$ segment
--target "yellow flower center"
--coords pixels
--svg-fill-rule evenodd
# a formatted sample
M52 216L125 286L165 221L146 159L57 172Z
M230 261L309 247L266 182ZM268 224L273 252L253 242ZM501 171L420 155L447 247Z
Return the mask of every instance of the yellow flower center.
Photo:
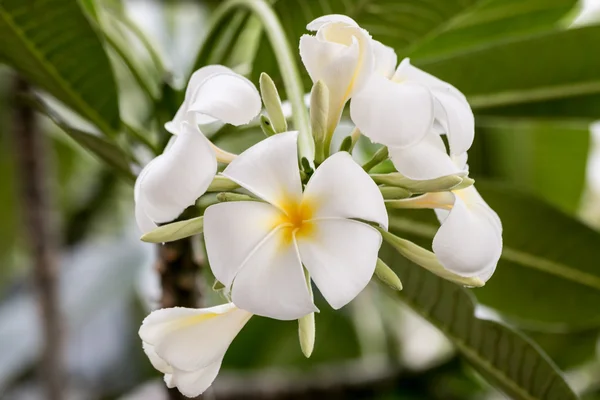
M283 246L291 244L295 234L295 238L311 236L314 232L314 223L310 221L313 218L315 210L315 202L305 198L300 201L286 197L279 204L280 208L285 212L280 215L275 223L275 226L281 226L280 231Z

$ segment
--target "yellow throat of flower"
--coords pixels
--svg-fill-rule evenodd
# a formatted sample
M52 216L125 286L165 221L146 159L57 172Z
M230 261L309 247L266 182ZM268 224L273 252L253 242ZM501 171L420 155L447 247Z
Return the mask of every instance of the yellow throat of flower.
M286 196L278 204L284 212L276 220L274 226L280 226L280 236L282 245L287 246L292 243L294 236L297 238L306 238L312 236L315 232L315 227L312 219L315 213L315 202L309 199L305 198L299 201Z

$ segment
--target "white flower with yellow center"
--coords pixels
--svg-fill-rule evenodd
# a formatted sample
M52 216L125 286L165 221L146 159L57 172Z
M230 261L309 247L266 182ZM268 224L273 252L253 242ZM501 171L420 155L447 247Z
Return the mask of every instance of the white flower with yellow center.
M334 14L319 17L307 25L307 30L316 31L316 35L303 35L300 40L300 55L306 69L313 82L322 81L329 89L329 116L327 124L327 131L332 133L338 123L345 104L352 95L361 89L366 83L373 71L373 59L372 40L368 32L358 26L356 22L347 16Z
M394 201L395 206L402 206L408 208L423 208L434 209L441 224L433 240L432 248L441 264L448 270L464 277L476 277L485 282L491 277L494 272L502 251L502 225L498 216L488 205L475 188L472 186L464 189L445 192L435 192L404 200ZM455 164L461 171L466 169L465 159Z
M208 308L198 309L176 307L157 310L153 312L145 318L139 331L139 335L143 342L143 348L154 368L165 374L164 379L169 388L177 387L180 392L189 397L196 397L205 391L212 383L220 370L221 364L229 345L252 316L249 312L239 309L231 303Z
M325 298L333 308L338 309L353 299L367 284L373 275L382 238L378 230L363 221L369 221L387 230L388 219L382 195L375 184L359 165L345 152L337 153L324 161L316 170L303 191L297 157L297 132L285 132L262 141L241 154L222 173L264 201L248 201L221 203L209 207L204 213L204 234L209 262L215 277L230 289L233 302L240 307L255 314L283 320L294 320L317 310L310 295L305 276L303 264Z
M154 229L158 223L168 222L178 217L188 206L192 205L207 189L216 173L218 159L230 161L232 157L214 146L198 128L198 124L206 124L219 121L236 125L247 123L260 112L261 104L260 97L254 85L245 78L222 66L215 65L201 68L192 75L186 93L185 99L174 119L166 124L165 128L175 135L170 144L163 153L150 162L140 173L135 185L135 215L139 227L144 233Z
M412 179L424 180L459 173L459 169L447 156L446 146L439 134L446 134L448 138L450 156L460 157L470 148L474 137L474 116L464 95L453 86L411 65L408 58L403 60L394 73L390 75L390 65L396 59L390 54L394 51L379 44L375 57L376 72L361 91L353 97L350 110L352 120L364 135L373 141L387 146L392 161L399 172Z

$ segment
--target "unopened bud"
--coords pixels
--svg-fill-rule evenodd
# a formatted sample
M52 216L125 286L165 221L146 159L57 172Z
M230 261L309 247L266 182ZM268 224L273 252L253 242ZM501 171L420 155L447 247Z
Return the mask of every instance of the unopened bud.
M266 111L272 124L272 127L275 133L279 133L287 131L287 123L282 109L280 97L273 81L269 75L263 72L261 73L259 81L261 94Z
M463 177L462 180L463 181L451 189L454 191L455 190L459 190L467 188L475 184L475 180L469 177Z
M382 194L383 198L386 200L399 199L403 199L407 198L411 196L411 192L403 188L390 186L380 186L379 189Z
M385 174L371 174L372 179L378 184L382 184L404 188L415 194L431 192L436 192L445 191L453 189L462 182L464 178L458 175L451 175L429 180L412 180L397 172L393 173Z
M310 114L312 134L315 142L315 156L318 163L322 162L325 156L323 152L330 149L323 149L326 142L328 114L329 112L329 91L326 85L321 81L317 81L313 86L311 93L310 106Z
M140 239L145 242L156 243L163 243L177 240L198 234L203 232L203 216L183 221L176 222L160 226L153 230L145 234Z
M400 278L396 274L385 262L378 258L375 271L375 276L383 283L395 290L401 291L403 287Z
M352 137L350 136L348 136L344 138L340 146L339 152L340 151L342 151L351 152L353 145Z
M267 116L261 114L260 119L260 125L262 130L264 134L268 137L272 136L276 134L275 130L274 130L271 122Z
M306 358L310 358L314 348L316 331L315 328L315 315L313 312L302 317L298 321L298 328L299 338L301 349Z
M222 193L218 193L216 197L219 202L223 202L244 201L262 201L258 199L245 194L230 192L220 192Z
M213 179L206 192L216 192L229 191L234 190L240 188L240 186L225 176L217 175Z

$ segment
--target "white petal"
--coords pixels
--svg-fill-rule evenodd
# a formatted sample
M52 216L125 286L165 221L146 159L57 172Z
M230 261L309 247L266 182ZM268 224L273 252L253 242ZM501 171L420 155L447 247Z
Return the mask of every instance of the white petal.
M502 249L502 242L500 221L495 212L480 198L473 187L455 192L455 203L433 240L433 250L439 260L445 268L459 275L467 277L474 277L489 278L499 259Z
M143 351L144 351L154 368L161 372L165 374L171 374L173 371L172 367L157 355L155 351L153 346L145 342L142 342Z
M313 302L309 293L303 269L291 231L283 227L272 232L256 249L248 258L234 280L232 291L232 301L240 307L254 314L282 320L294 320L312 312L318 311Z
M302 260L322 294L331 306L335 309L341 308L357 296L364 288L372 278L382 240L381 235L377 230L366 224L356 221L344 219L324 219L314 221L314 232L309 236L302 236L298 238L298 245Z
M195 97L197 90L206 79L213 74L222 73L226 73L235 74L229 68L219 65L210 65L201 68L194 72L190 78L186 91L185 98L183 103L178 110L173 120L166 123L164 128L169 132L175 134L179 134L181 128L180 125L186 118L186 114Z
M331 14L329 15L325 15L317 18L309 23L306 27L307 30L312 31L316 31L324 25L328 23L337 22L341 22L347 24L351 26L358 26L358 24L351 18L345 15L337 14Z
M260 96L255 86L249 80L238 74L212 74L198 87L193 101L190 105L188 112L195 112L238 126L249 122L261 111L261 101Z
M136 210L136 217L141 228L144 232L152 226L143 218L144 214L153 222L167 222L173 220L183 212L185 208L194 204L197 199L206 191L216 173L217 165L215 154L208 141L197 128L184 123L183 130L169 149L146 166L136 181L136 208L140 206L140 210Z
M258 143L242 153L224 170L222 174L258 196L276 206L286 201L300 202L302 191L297 153L297 132L287 132L272 136Z
M216 204L207 208L204 215L204 235L209 263L212 271L216 278L227 287L229 287L244 261L252 251L274 228L277 218L283 214L269 203L251 202L233 202Z
M303 62L313 82L323 81L329 90L329 115L328 128L333 129L337 124L344 106L348 99L363 88L372 73L374 65L370 36L367 32L360 28L341 23L329 23L319 30L317 36L303 35L300 40L300 54Z
M429 133L422 141L408 148L403 148L389 147L390 158L399 172L409 178L417 180L423 180L432 179L453 174L464 174L464 171L456 166L446 151L444 144L440 136L434 133Z
M196 397L198 396L208 389L218 375L223 360L222 358L198 370L188 372L188 371L175 370L171 377L170 381L171 387L176 387L184 395L188 397Z
M153 345L156 354L174 369L192 372L207 366L221 359L231 342L250 318L251 314L246 311L236 308L232 303L204 309L172 308L157 310L150 314L143 322L139 334L143 341Z
M411 65L409 58L404 58L399 65L392 79L393 80L398 82L411 81L424 85L431 89L440 89L445 90L450 88L456 91L458 95L463 95L457 89L448 83L418 68Z
M393 48L382 44L381 42L372 39L372 45L374 56L375 67L374 68L375 72L387 78L391 78L393 76L397 63L397 56Z
M409 82L403 83L395 83L382 76L373 75L363 90L358 93L351 101L350 113L352 120L360 131L373 141L387 146L404 147L410 146L421 141L426 134L431 130L434 119L434 100L430 91L422 85Z
M454 154L460 154L467 151L472 144L474 136L474 116L466 97L456 88L450 84L439 79L434 76L419 69L411 65L409 59L405 58L401 63L398 68L392 79L396 81L406 81L415 82L427 86L432 92L436 99L436 119L442 126L448 135L451 153Z
M475 133L474 116L469 104L463 96L456 96L452 91L446 90L435 90L434 95L436 99L436 118L445 129L448 137L451 154L457 155L466 152L471 146L473 142Z
M356 218L378 223L382 228L387 229L388 223L388 217L383 198L377 186L369 176L352 158L347 152L338 152L324 161L317 169L307 185L304 194L304 201L314 205L314 213L312 218L334 217L343 218Z

